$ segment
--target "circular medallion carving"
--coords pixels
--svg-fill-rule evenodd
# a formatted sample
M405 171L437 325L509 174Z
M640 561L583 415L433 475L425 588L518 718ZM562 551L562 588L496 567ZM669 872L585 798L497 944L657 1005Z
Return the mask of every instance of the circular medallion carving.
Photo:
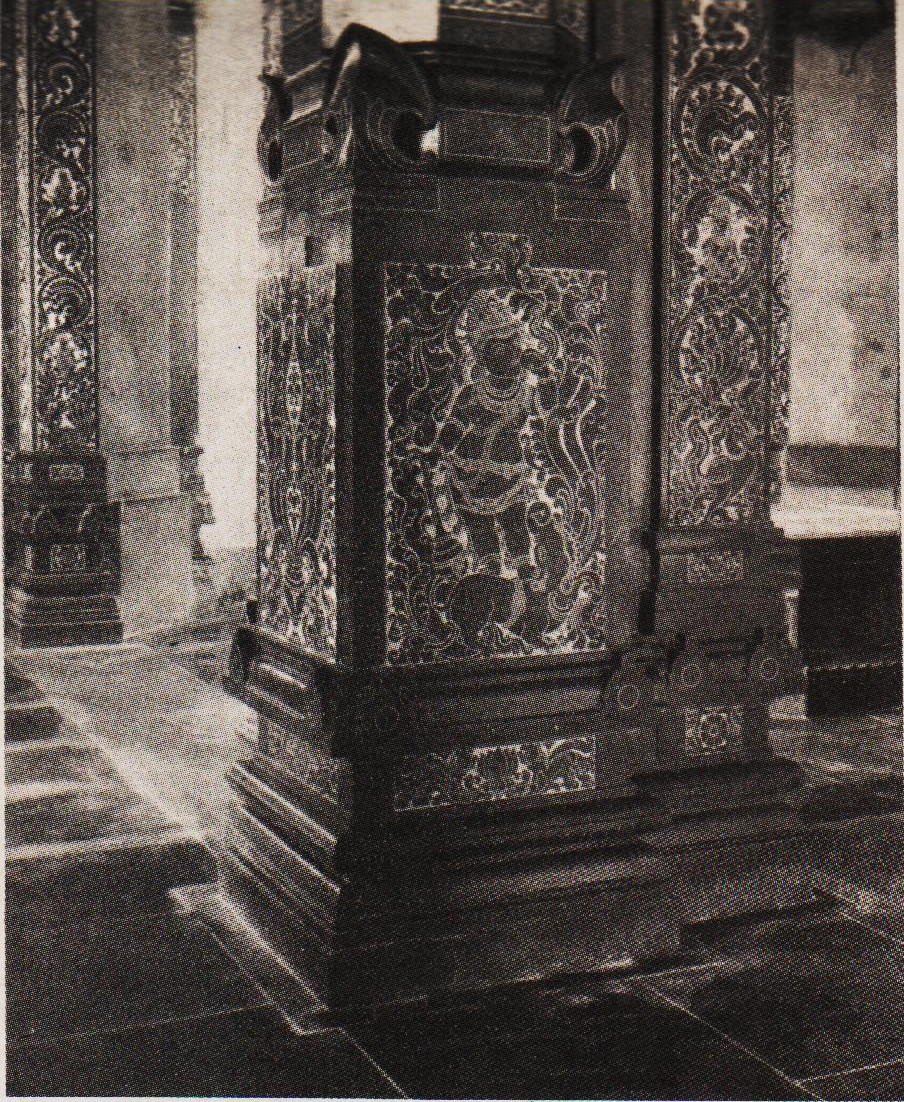
M741 190L727 189L720 192L708 190L695 193L686 203L678 227L678 241L685 251L685 257L675 257L687 265L690 278L689 294L695 294L699 288L736 292L750 283L763 265L766 227L763 215Z
M640 701L640 689L635 683L626 683L619 687L616 696L617 705L621 711L630 711L637 707Z
M761 157L765 138L765 113L760 98L755 89L744 81L714 73L710 77L699 78L682 90L675 105L674 125L677 149L690 166L701 175L723 179L746 179L754 160Z

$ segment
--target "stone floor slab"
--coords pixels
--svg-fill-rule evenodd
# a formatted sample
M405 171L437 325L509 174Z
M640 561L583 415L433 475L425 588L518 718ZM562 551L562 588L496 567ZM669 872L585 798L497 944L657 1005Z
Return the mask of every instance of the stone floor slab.
M877 932L838 915L805 923L769 923L759 931L739 934L734 945L725 942L716 950L721 956L709 967L675 972L639 981L641 987L664 995L758 1055L794 1080L829 1075L855 1067L897 1059L904 1050L904 949Z
M117 648L74 648L21 652L15 660L22 675L35 682L73 726L102 746L135 790L144 793L187 829L198 831L216 847L225 834L232 791L225 778L232 764L245 755L256 730L254 712L227 695L219 684L209 684L159 650L142 645L127 645Z
M805 1086L820 1098L829 1102L856 1102L860 1100L867 1102L900 1102L904 1097L904 1060L853 1071L821 1079L807 1081Z
M408 1094L418 1098L631 1099L787 1099L812 1097L755 1057L740 1050L713 1030L651 992L588 976L551 989L520 988L508 994L460 1000L446 1012L398 1011L352 1027L356 1037Z
M7 1036L10 1043L135 1026L175 1017L192 1016L263 1003L263 996L204 929L164 912L99 924L82 923L23 933L7 944Z
M6 1086L10 1095L87 1096L115 1095L193 1097L400 1098L395 1086L341 1030L305 1036L293 1035L274 1009L260 1008L184 1021L175 1021L123 1032L101 1035L21 1049L8 1057Z

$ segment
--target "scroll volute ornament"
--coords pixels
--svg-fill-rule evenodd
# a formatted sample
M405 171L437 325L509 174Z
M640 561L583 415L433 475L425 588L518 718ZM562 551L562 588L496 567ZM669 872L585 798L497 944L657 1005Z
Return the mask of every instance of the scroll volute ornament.
M612 80L625 61L622 57L602 64L593 64L579 70L568 80L557 102L556 118L559 141L557 174L578 183L607 188L611 187L613 175L627 144L628 132L628 115L613 91Z
M285 78L279 73L265 72L259 77L266 87L268 94L264 115L258 132L257 153L260 166L268 182L272 184L278 183L282 176L283 168L283 127L292 114L292 98L285 85Z
M424 148L423 136L437 125L437 110L435 100L424 73L411 56L390 38L372 29L351 23L337 41L324 92L324 166L333 170L346 167L358 149L378 166L413 171L433 158L433 153Z

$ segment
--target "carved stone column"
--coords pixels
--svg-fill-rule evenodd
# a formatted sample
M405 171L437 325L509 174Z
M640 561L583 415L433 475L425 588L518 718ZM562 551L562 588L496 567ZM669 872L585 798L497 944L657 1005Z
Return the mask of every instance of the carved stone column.
M123 633L116 600L119 582L118 506L106 502L104 461L98 452L94 21L93 0L41 0L16 4L4 3L4 112L10 145L4 142L4 185L15 178L15 206L4 203L4 288L15 278L17 294L4 294L4 421L8 431L4 477L7 598L7 630L12 641L27 645L118 641Z
M324 64L316 4L270 5L268 95L258 146L265 184L260 223L266 258L258 296L258 600L232 651L229 685L261 714L259 745L231 777L240 798L229 863L232 898L328 1004L377 1003L575 971L614 971L677 952L689 924L800 904L811 897L812 869L840 827L800 807L800 771L768 749L767 700L796 674L785 630L783 588L794 574L768 518L769 484L782 441L785 319L781 277L790 173L781 55L768 0L679 0L655 27L668 125L662 211L663 271L643 252L655 292L650 309L638 309L637 231L614 177L628 138L627 116L611 86L616 63L593 64L586 7L540 0L443 0L437 42L401 45L369 28L349 26ZM638 386L635 336L656 363L651 391L662 404L661 435ZM652 163L659 137L642 128L636 176ZM637 502L651 465L663 486ZM634 328L661 316L662 340ZM637 516L652 517L652 533L639 534Z

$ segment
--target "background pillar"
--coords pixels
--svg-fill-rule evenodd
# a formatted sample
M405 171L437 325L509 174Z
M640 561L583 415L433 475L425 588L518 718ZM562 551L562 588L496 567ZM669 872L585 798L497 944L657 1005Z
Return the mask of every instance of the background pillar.
M194 565L205 596L210 596L199 528L210 517L195 443L198 413L196 313L197 204L194 150L194 26L192 5L168 5L166 0L4 0L4 63L3 232L4 390L10 637L33 643L97 642L155 632L187 619L195 603Z
M191 501L191 553L199 616L212 613L214 593L210 559L201 540L201 527L213 523L213 512L199 465L203 449L197 445L199 418L198 354L198 208L195 9L194 0L169 0L167 11L171 53L170 106L172 162L170 181L170 292L169 296L172 423L172 442L180 451L180 488Z
M107 460L109 497L121 503L122 607L127 635L146 634L186 619L194 604L192 499L183 489L179 419L172 416L175 402L182 418L197 398L190 369L186 395L181 366L196 361L193 342L194 290L189 281L195 245L189 236L177 268L182 301L174 302L171 260L179 239L171 236L172 195L177 153L173 140L173 44L167 0L97 0L98 355L100 448ZM184 323L177 331L177 386L173 384L173 328Z
M16 4L4 4L4 112L9 143L4 142L4 186L15 176L15 211L8 199L4 206L4 298L5 421L12 434L5 443L6 461L4 476L8 629L11 640L26 645L117 641L123 634L116 601L120 572L118 507L106 501L105 462L99 452L98 407L97 218L95 5L92 0L45 0Z

